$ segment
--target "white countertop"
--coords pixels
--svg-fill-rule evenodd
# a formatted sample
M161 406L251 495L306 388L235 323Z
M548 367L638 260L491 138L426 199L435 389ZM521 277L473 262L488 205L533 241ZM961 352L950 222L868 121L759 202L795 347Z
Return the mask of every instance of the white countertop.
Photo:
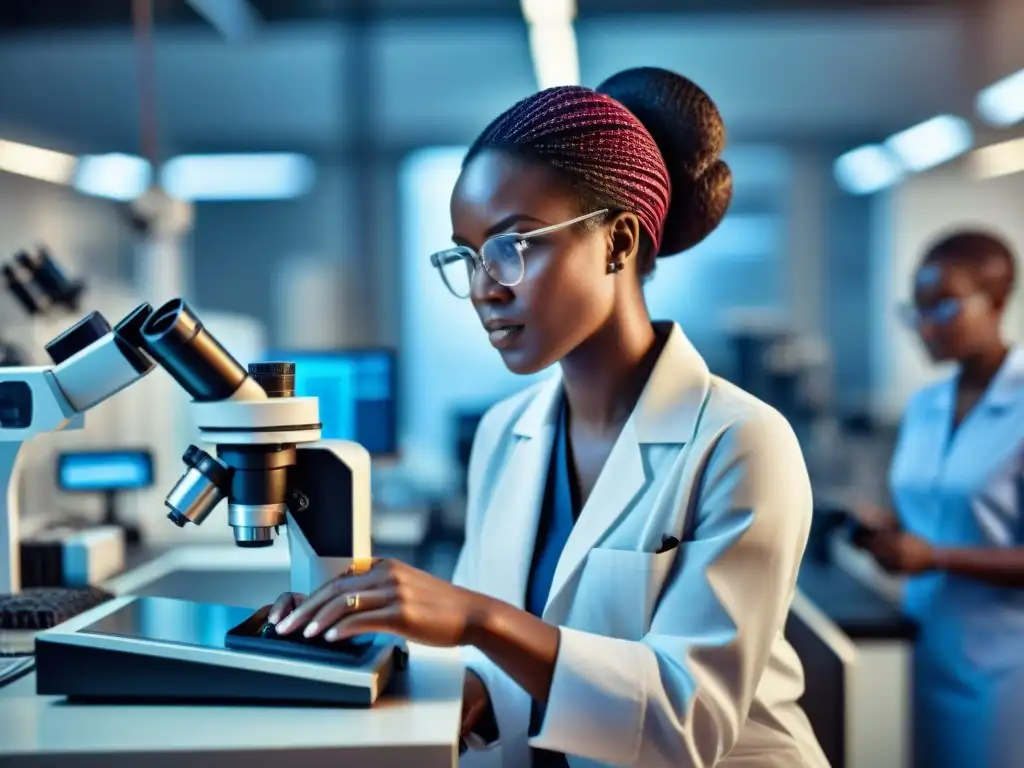
M189 755L187 765L194 766L193 757L206 752L227 756L285 750L305 767L310 764L302 754L329 752L346 765L401 765L403 760L415 756L415 765L452 765L455 759L461 707L462 669L457 653L413 647L408 672L408 690L385 696L372 709L357 709L277 707L77 705L55 697L36 696L34 673L0 689L0 764L19 765L17 758L59 757L61 765L73 766L75 757ZM353 755L365 754L367 762L352 762ZM386 752L394 752L394 760L387 759Z
M103 766L107 768L147 765L230 766L288 766L291 759L304 768L322 765L452 767L457 761L463 670L458 651L412 646L409 668L372 708L131 705L70 704L62 698L36 696L34 673L0 688L0 764L15 766ZM229 570L238 550L227 556L217 548L179 550L118 580L121 594L133 592L149 578L165 574L170 570ZM258 558L246 558L241 568L257 566ZM263 566L281 567L272 555Z

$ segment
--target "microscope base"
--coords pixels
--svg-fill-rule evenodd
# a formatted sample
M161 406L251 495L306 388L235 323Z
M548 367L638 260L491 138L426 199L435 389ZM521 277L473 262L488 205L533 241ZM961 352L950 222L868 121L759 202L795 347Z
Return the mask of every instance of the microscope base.
M233 650L224 645L226 632L252 615L251 609L153 597L119 597L36 637L36 677L38 694L64 696L74 700L170 703L271 704L303 704L370 707L387 687L395 670L403 666L405 651L393 640L379 639L358 665L312 661Z

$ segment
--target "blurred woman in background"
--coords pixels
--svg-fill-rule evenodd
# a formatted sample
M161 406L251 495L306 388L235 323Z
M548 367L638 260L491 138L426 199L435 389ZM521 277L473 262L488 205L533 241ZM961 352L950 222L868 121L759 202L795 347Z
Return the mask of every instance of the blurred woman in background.
M1007 768L1024 764L1024 349L1008 344L1001 332L1001 320L1015 281L1015 258L1006 244L991 234L966 230L943 238L929 249L914 278L914 303L905 313L933 361L957 363L955 374L916 393L906 408L891 468L890 485L895 516L876 510L861 515L870 531L858 541L887 571L906 575L905 610L921 624L914 664L915 763L922 768Z

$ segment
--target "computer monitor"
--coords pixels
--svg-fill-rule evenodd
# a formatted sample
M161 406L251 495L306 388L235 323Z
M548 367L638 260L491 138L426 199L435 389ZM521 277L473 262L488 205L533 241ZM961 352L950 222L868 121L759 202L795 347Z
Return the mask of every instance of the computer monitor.
M330 350L273 350L264 357L268 361L290 361L296 364L295 396L318 396L323 439L351 440L360 443L375 457L394 457L397 453L397 412L396 399L398 388L395 350L383 348L362 348Z
M154 481L153 457L148 449L114 449L108 450L71 451L57 454L57 484L61 491L76 493L93 493L102 494L104 498L104 524L122 527L128 543L138 543L141 539L140 528L121 519L117 513L117 494L124 491L136 490L152 486Z
M151 453L147 450L103 450L89 451L61 452L57 459L57 484L62 491L71 492L104 493L145 488L153 484L153 463Z

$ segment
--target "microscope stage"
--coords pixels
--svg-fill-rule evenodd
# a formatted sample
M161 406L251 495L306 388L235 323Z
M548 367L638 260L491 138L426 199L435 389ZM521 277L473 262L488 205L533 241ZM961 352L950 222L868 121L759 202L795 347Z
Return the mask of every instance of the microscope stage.
M384 689L405 652L393 638L378 637L357 662L340 653L337 663L236 650L226 646L225 634L252 616L252 609L155 597L120 597L36 636L37 693L86 700L148 702L271 703L371 706Z

